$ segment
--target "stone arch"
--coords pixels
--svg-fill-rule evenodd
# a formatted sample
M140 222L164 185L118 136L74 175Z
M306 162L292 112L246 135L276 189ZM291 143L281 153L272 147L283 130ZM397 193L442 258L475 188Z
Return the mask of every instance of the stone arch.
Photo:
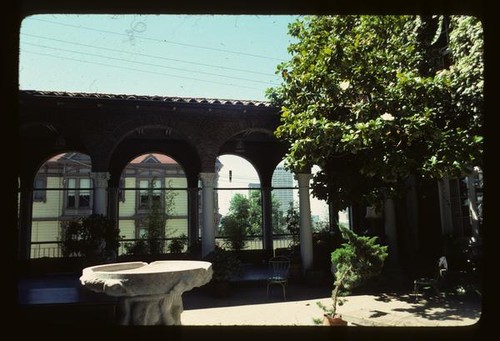
M163 234L161 238L171 238L189 235L189 221L188 202L189 198L186 177L181 165L173 158L167 154L149 151L132 157L124 168L121 177L123 181L118 191L117 219L121 233L126 239L133 239L142 238L143 234L150 228L147 222L151 203L155 200L162 205L158 208L165 210L165 225L156 232ZM169 241L163 240L157 244L162 246L166 252ZM154 186L151 190L149 186Z
M91 171L91 156L77 151L67 151L54 153L46 157L36 170L31 186L32 190L21 191L21 209L20 232L22 247L31 258L37 258L57 255L58 245L58 239L60 231L60 221L88 215L93 212L93 189Z
M200 159L198 151L191 142L187 135L179 131L168 126L157 124L148 124L141 126L136 126L120 137L120 142L115 145L111 153L109 165L110 177L110 184L115 187L123 170L132 158L145 153L152 152L168 155L181 165L188 180L189 186L197 186L197 177L200 170Z
M275 138L273 131L268 128L262 127L254 127L252 128L242 129L232 133L225 141L219 151L219 155L224 154L232 154L240 156L244 158L254 166L258 173L262 186L270 186L272 172L277 165L286 153L286 147Z

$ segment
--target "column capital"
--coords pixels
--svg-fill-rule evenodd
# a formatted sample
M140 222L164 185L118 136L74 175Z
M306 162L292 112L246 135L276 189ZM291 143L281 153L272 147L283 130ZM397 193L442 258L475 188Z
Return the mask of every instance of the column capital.
M94 180L94 186L98 188L106 188L108 185L108 181L110 178L110 173L108 172L91 172L90 175L93 180Z
M215 185L217 181L217 176L218 174L214 172L203 172L199 174L199 176L202 182L204 187L215 187Z

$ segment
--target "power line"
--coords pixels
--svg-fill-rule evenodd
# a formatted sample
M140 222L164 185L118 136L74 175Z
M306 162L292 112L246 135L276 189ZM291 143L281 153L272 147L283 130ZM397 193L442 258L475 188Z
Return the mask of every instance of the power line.
M228 53L240 55L245 55L250 57L266 59L280 61L280 62L284 61L283 59L247 53L236 51L215 48L190 44L176 42L163 39L158 39L140 36L135 38L157 42L165 43L188 47L202 49ZM122 36L128 36L127 34L111 31L103 30L82 26L64 23L55 22L48 20L41 19L35 18L30 18L30 20L34 20L48 23L70 27L81 29Z
M27 50L23 50L23 53L28 53L40 55L49 57L62 59L69 60L91 64L128 70L133 71L148 73L156 75L162 75L171 77L191 80L198 81L215 84L244 88L255 90L262 91L262 89L239 85L214 81L210 81L202 79L175 75L163 73L126 67L111 64L107 64L93 61L87 61L79 59L67 57L59 56L32 51Z
M74 42L40 36L24 33L20 35L26 36L43 39L75 45L116 52L121 53L125 53L133 55L164 60L196 65L217 68L234 71L249 73L254 74L258 74L268 76L275 76L275 75L252 70L243 69L227 67L218 65L214 65L202 63L197 62L187 61L159 56L140 53L133 52L97 46L90 45Z
M23 44L33 46L45 48L55 50L73 53L95 57L104 58L113 60L124 61L130 63L139 64L149 66L165 68L185 72L195 72L199 74L204 74L206 75L246 81L271 85L275 85L273 83L262 81L249 79L245 78L222 75L203 71L193 70L186 70L186 69L167 66L157 64L142 62L135 61L114 57L109 56L105 56L97 54L78 51L71 50L60 48L43 45L24 42Z

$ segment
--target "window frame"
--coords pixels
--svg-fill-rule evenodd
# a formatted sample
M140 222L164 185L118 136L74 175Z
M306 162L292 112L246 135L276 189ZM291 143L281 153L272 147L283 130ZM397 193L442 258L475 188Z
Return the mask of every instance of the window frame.
M164 204L165 197L163 189L165 185L165 178L161 177L159 178L155 176L142 176L140 177L136 177L136 213L146 213L148 210L149 204L151 201L152 196L148 195L147 196L148 203L143 204L142 194L144 191L142 186L141 188L141 182L147 181L148 187L145 187L146 192L147 191L152 180L159 185L153 185L153 193L156 191L160 192L158 196L163 210L165 207L165 202Z
M93 184L92 179L87 176L79 176L72 174L64 177L64 210L65 214L81 214L88 213L92 210L93 204ZM87 192L88 198L88 206L82 206L80 202L82 199L82 192ZM74 206L69 206L70 200L70 193L74 191ZM89 185L88 187L81 187L82 180L87 180ZM69 186L72 180L75 182L75 188L70 188Z
M47 199L47 176L45 175L36 175L34 180L33 183L33 202L39 202L46 203ZM43 182L42 183L41 185L37 185L38 180L39 181Z

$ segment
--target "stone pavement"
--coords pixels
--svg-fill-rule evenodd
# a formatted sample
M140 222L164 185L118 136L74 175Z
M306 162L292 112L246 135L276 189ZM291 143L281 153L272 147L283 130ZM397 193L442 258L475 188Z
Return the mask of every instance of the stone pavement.
M331 304L329 285L307 286L303 284L290 284L287 290L287 300L284 302L280 286L271 289L271 295L267 296L265 282L255 282L251 285L233 284L231 296L224 298L211 297L200 288L184 293L184 311L180 317L184 326L318 326L317 319L322 319L323 310L317 305L318 301L327 306ZM389 292L381 294L358 294L345 297L345 303L337 309L350 326L413 327L442 327L473 326L481 319L481 299L479 295L449 296L422 295L416 301L410 290L406 292Z
M271 287L270 296L266 292L266 283L258 272L244 280L231 283L231 294L222 298L210 296L205 287L195 288L183 294L184 311L181 316L182 327L243 326L291 326L320 327L314 319L322 319L323 312L317 305L318 301L328 306L331 302L331 283L328 279L322 283L306 283L292 280L286 290L287 299L284 301L280 286ZM348 322L348 326L361 327L475 327L481 322L484 307L490 300L483 301L481 295L447 295L439 297L430 294L420 297L416 302L411 293L411 280L403 278L392 278L386 282L374 283L366 290L359 290L346 298L345 302L338 310ZM38 323L43 324L57 322L57 326L68 323L89 327L95 325L108 326L114 324L114 299L87 292L79 286L78 276L48 276L38 279L29 279L18 282L18 301L28 324Z

